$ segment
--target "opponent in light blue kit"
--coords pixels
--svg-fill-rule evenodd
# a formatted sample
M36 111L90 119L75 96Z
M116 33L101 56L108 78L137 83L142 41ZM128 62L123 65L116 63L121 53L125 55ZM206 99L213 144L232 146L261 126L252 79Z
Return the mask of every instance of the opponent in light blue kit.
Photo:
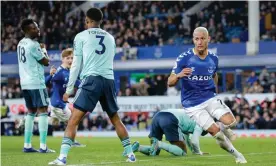
M52 119L52 124L54 125L58 125L59 121L67 123L71 115L71 111L67 105L68 104L62 100L64 92L65 94L67 84L69 80L70 69L72 64L73 58L73 49L69 48L66 49L61 52L62 62L62 64L58 67L57 71L55 68L51 68L51 70L50 75L46 77L46 84L52 84L51 106L51 113L50 115ZM77 147L86 147L75 140L72 146ZM78 79L75 84L75 88L79 86L80 82Z
M113 71L113 61L115 54L115 41L113 36L99 27L102 22L103 14L98 8L90 8L86 14L86 26L88 29L76 35L74 42L74 56L73 63L71 68L69 81L67 87L66 92L63 97L63 101L68 101L68 97L73 93L74 86L82 66L80 77L82 81L76 94L74 100L74 109L67 125L62 143L59 157L55 160L49 163L49 165L66 165L66 160L68 153L75 138L77 125L78 125L85 114L93 111L98 101L99 101L103 109L108 115L112 123L113 124L126 152L128 162L135 162L136 160L135 155L133 154L128 133L125 127L118 116L117 111L119 110L116 99L116 92Z
M168 81L168 86L173 86L180 80L182 84L181 95L181 102L184 108L185 113L192 119L196 121L198 125L211 134L217 141L217 142L221 147L234 156L237 163L247 163L243 155L234 148L230 140L233 135L230 128L235 126L237 122L231 111L221 100L216 97L216 86L218 79L216 72L218 68L218 57L214 54L208 51L208 43L210 39L207 29L203 27L199 27L194 30L193 37L195 48L179 55ZM214 118L220 121L219 126L214 122Z
M48 113L47 115L48 102L47 100L48 96L45 84L44 67L49 65L49 59L44 44L40 45L35 39L40 36L40 31L37 24L33 20L29 19L26 19L22 21L21 27L25 35L25 37L18 43L17 50L19 69L19 73L21 85L23 92L23 96L25 100L28 110L28 114L26 117L24 136L24 147L23 152L36 152L45 153L56 152L47 148L46 141L48 130ZM40 147L39 151L32 148L31 141L33 130L34 118L36 113L38 113L39 119Z
M182 109L169 109L167 110L163 110L159 112L153 117L152 122L151 128L149 136L151 140L152 146L139 145L136 141L132 146L134 152L138 151L144 154L153 156L158 155L161 149L162 149L174 155L179 156L186 155L187 153L186 145L185 145L183 137L185 138L185 141L192 153L200 155L208 154L201 152L199 144L199 139L201 135L205 135L207 132L203 131L203 129L196 124L196 122L191 119L186 115ZM171 143L162 142L163 135L165 135L167 141Z

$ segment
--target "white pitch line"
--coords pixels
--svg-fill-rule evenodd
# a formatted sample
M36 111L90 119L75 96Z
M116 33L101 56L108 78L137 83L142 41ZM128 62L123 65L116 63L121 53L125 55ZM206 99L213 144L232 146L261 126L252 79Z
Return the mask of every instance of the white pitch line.
M192 159L203 158L201 157L206 158L213 158L222 157L226 157L231 156L228 154L220 154L216 155L210 155L196 156L188 157L182 156L184 157L179 157L175 156L174 158L168 157L164 157L159 159L156 158L148 160L136 160L139 162L144 162L157 161L168 160L166 159L170 158L170 160L173 160L181 158L182 159ZM95 163L79 164L67 165L70 166L85 166L102 165L110 164L127 163L124 161L115 161L113 162L107 162ZM259 155L276 154L276 152L265 152L263 153L250 153L244 154L245 156L248 155L248 156Z

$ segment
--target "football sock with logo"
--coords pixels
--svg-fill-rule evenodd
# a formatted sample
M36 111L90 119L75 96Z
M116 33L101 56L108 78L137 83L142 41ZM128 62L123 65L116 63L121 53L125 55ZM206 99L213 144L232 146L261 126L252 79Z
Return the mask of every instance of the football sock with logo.
M33 113L28 113L26 117L25 118L25 124L24 139L24 148L30 148L32 147L31 142L32 135L33 131L34 121L35 114Z
M66 159L67 157L67 156L72 145L74 141L70 138L66 137L64 137L62 141L61 149L60 150L60 154L58 158L61 160L65 157Z
M220 145L221 148L225 150L229 153L233 155L235 157L239 157L240 155L240 154L234 147L228 138L220 131L214 136L214 137L219 145Z
M140 145L138 151L146 155L147 155L151 154L149 153L151 146L148 146Z
M159 141L158 144L159 148L165 150L170 153L177 156L182 156L186 154L181 148L175 145L170 144L165 142Z
M38 124L39 128L40 140L40 148L44 150L46 150L47 146L46 147L46 142L48 130L48 114L46 113L42 113L40 114L39 115L39 120Z
M122 144L124 148L124 152L125 151L127 155L134 152L132 152L132 147L130 143L130 139L131 138L127 137L123 139L121 139Z

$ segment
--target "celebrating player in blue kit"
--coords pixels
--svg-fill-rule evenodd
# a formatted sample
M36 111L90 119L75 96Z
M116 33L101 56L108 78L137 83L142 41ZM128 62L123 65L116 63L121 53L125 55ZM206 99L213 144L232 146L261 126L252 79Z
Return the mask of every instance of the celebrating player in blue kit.
M25 100L28 111L26 118L24 136L24 147L23 152L27 153L30 152L51 153L55 151L48 148L46 144L46 140L48 131L48 115L47 110L48 106L48 102L47 100L48 96L45 83L44 70L44 66L49 66L49 58L44 44L39 44L35 39L40 36L40 31L38 27L37 23L30 19L26 19L22 21L21 28L24 33L25 37L18 43L17 50L19 69L19 73L21 85L23 92L23 96ZM39 125L40 143L40 147L39 151L34 149L32 146L31 141L33 130L35 114L38 113L39 118L38 127Z
M184 108L185 113L192 119L196 121L198 125L211 134L217 141L221 148L225 150L234 156L237 163L247 163L247 162L243 155L235 149L230 140L225 135L232 136L229 129L235 126L237 122L230 109L219 99L217 97L216 87L218 79L217 73L218 65L218 57L214 54L208 51L208 43L210 39L207 29L203 27L197 27L193 33L193 41L195 45L195 48L181 54L177 58L171 74L168 80L168 86L174 86L180 80L182 84L181 95L181 102ZM219 127L214 121L214 117L222 123Z
M51 113L50 115L52 119L52 124L55 125L59 124L59 122L65 122L67 123L71 115L71 111L67 105L67 103L63 101L63 95L65 92L67 84L69 80L69 74L73 59L73 49L69 48L66 49L61 52L62 62L62 63L58 68L56 72L51 72L55 70L52 67L51 70L50 75L46 77L46 84L48 84L52 83L53 88L52 86L51 107ZM79 147L83 147L85 146L74 140L74 142L72 146ZM80 82L78 79L75 84L75 88L79 86Z
M135 156L132 150L128 133L125 127L118 116L117 111L119 110L116 99L116 92L114 80L113 61L115 54L115 49L116 47L114 37L100 28L100 24L102 23L103 15L100 9L95 8L91 8L87 11L85 19L87 30L84 31L77 34L74 40L74 57L72 67L71 67L69 80L66 91L63 97L64 101L68 101L69 95L73 94L74 86L82 66L83 66L80 75L81 83L75 96L73 104L74 110L73 108L72 114L68 122L63 138L59 157L55 160L49 163L49 165L66 165L66 161L68 153L74 141L76 133L76 129L81 120L87 112L92 112L99 100L103 109L108 115L122 143L127 156L127 162L135 162L136 160Z

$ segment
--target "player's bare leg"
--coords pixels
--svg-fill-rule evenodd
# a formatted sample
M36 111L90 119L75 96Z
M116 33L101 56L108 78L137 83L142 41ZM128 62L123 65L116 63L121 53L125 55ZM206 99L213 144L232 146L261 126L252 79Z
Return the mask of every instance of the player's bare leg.
M54 117L49 118L52 119L48 121L51 122L52 125L56 127L59 125L59 119Z
M221 121L216 123L218 124L220 128L226 136L228 138L232 141L234 141L236 139L236 135L234 133L231 129L235 127L237 123L236 119L235 118L232 113L229 112L225 114L218 120Z
M124 125L119 117L117 113L113 115L110 119L115 128L117 134L120 139L122 139L128 137L128 133Z
M74 141L76 134L77 128L80 122L86 113L75 108L74 107L74 111L72 111L72 114L68 122L64 135L61 146L60 153L59 157L55 160L47 164L52 165L66 165L66 159L70 149Z
M244 157L240 152L236 150L229 139L224 135L222 131L221 132L219 126L215 123L213 123L207 130L216 140L218 144L219 144L222 149L226 150L226 151L234 156L236 160L236 163L247 163L246 159Z
M115 128L117 134L121 141L124 148L124 154L125 152L127 157L128 156L127 162L135 162L136 160L132 150L132 145L131 147L129 136L124 124L122 122L120 118L116 112L113 116L109 117L111 121Z
M52 107L50 117L51 115L50 121L49 119L49 123L51 122L53 126L59 127L60 122L64 122L65 125L69 124L68 123L68 121L71 115L73 110L69 109L66 107L63 109ZM73 142L72 147L86 147L86 145L80 144L78 141L74 140L74 144ZM78 125L77 128L78 130Z

